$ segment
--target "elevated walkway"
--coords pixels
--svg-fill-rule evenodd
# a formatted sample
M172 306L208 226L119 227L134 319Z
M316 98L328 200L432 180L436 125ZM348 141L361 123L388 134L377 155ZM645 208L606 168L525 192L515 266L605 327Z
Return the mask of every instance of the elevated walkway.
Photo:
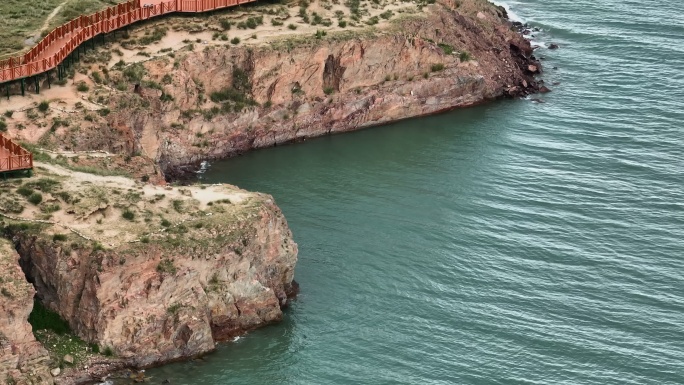
M33 154L23 148L8 138L0 134L0 175L9 172L23 170L29 170L33 168Z
M257 0L131 0L88 16L83 15L53 30L28 52L22 56L13 57L0 61L0 84L21 80L23 94L25 78L32 77L57 69L58 75L61 79L63 72L60 65L83 43L97 36L110 33L134 23L170 13L196 13L207 12L253 2Z

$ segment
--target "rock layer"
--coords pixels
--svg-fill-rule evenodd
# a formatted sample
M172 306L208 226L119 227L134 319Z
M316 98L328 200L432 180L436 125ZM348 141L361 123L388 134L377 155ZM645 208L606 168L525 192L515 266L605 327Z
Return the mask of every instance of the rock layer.
M28 322L28 317L32 309L35 290L26 280L23 273L18 264L19 256L8 241L0 238L0 383L5 384L28 385L44 385L53 384L49 366L51 361L45 348L35 340L31 326Z
M527 95L538 90L539 85L533 76L542 70L533 56L530 45L507 19L503 9L482 1L462 0L459 7L448 1L426 7L423 14L403 18L388 30L340 33L320 39L302 37L298 40L276 41L269 45L254 47L207 47L203 51L178 54L174 62L166 59L153 59L145 64L150 79L157 84L164 82L163 91L142 87L140 94L150 108L124 108L110 117L110 125L134 139L134 148L158 161L171 180L179 166L204 160L228 157L251 149L272 146L326 134L352 130L471 105L495 98ZM218 93L226 90L257 105L230 104L213 97ZM127 99L114 102L126 106L137 104Z
M3 230L12 240L21 258L20 263L28 278L36 286L38 298L67 321L74 333L86 341L100 346L100 351L112 350L115 356L130 366L143 367L199 355L213 350L216 343L251 329L280 320L293 288L297 249L284 217L269 195L247 192L229 185L177 188L143 185L118 177L104 177L68 172L63 174L37 175L39 183L21 187L51 186L41 190L44 200L61 206L53 216L60 219L59 223L36 222L33 211L26 209L18 216L8 217ZM24 279L21 297L24 301L18 309L7 309L13 321L26 323L33 290ZM33 342L30 327L15 330L12 340ZM20 359L26 361L30 357L19 351ZM24 199L18 195L10 198L20 202ZM13 268L21 275L15 258ZM8 195L16 194L13 186Z

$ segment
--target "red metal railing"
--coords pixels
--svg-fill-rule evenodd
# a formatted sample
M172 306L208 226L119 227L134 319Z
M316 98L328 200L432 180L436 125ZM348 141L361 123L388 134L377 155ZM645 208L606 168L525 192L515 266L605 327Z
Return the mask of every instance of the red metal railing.
M24 149L16 143L0 134L0 172L29 169L33 169L33 154Z
M256 0L131 0L117 5L88 16L83 15L54 29L29 51L22 56L13 57L0 61L0 83L6 82L43 73L56 67L83 42L103 33L109 33L134 23L170 13L195 13L211 11L256 1Z

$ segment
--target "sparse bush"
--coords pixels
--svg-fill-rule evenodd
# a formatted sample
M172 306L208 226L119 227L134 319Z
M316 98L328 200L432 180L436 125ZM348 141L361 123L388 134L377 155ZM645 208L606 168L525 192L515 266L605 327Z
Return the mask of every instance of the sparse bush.
M240 43L240 39L238 37L234 37L230 42L235 45L239 44Z
M135 217L135 213L127 209L123 211L122 216L125 219L131 221L133 221Z
M14 111L12 110L8 110L4 112L4 116L8 118L12 118Z
M471 56L468 52L464 51L460 53L459 58L461 62L465 62L471 60Z
M379 18L376 16L374 16L370 18L366 21L367 26L368 25L374 25L379 23Z
M296 30L297 28L297 26L293 24L289 24L288 27L291 30Z
M7 124L4 120L0 120L0 132L4 132L7 131Z
M28 196L27 200L31 203L35 205L37 205L41 203L43 198L42 195L42 194L35 192Z
M431 71L434 72L442 71L444 68L444 64L440 63L435 64L431 65Z
M15 191L19 194L25 197L27 197L31 195L34 192L33 189L27 186L21 186Z
M348 23L344 20L340 20L338 23L339 27L342 28L346 28L347 24Z
M76 87L78 92L86 92L89 90L89 86L84 82L82 81L78 83Z
M232 23L227 19L225 18L223 18L219 20L219 23L221 27L224 31L230 30L231 26Z
M330 95L331 94L335 91L333 87L325 87L324 90L323 90L326 95Z
M44 100L45 101L41 101L38 105L38 110L43 113L45 113L49 110L50 106L49 102Z
M442 49L445 54L450 55L454 52L454 48L448 44L440 43L437 45Z
M53 241L58 242L62 241L66 241L67 239L67 235L65 234L54 234L53 237Z
M101 76L100 72L96 71L93 71L92 73L92 77L95 83L100 84L103 82L102 76Z
M165 259L161 260L157 267L157 271L161 273L165 273L174 274L177 272L177 268L174 265L172 260L168 259Z

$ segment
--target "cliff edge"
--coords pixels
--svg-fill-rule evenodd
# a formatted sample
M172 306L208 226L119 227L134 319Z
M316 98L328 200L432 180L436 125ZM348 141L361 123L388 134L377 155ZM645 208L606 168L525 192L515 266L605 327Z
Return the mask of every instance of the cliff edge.
M34 340L26 319L31 309L33 290L23 275L35 286L41 304L60 315L76 336L115 357L119 366L143 367L202 354L213 350L217 341L225 340L259 326L278 321L294 289L293 276L298 251L284 217L270 196L246 191L227 185L195 186L182 188L145 185L123 177L99 176L71 171L52 165L42 164L33 179L8 181L0 183L3 234L11 240L17 252L3 243L3 262L16 277L11 278L16 284L8 293L22 302L0 302L12 316L6 325L3 317L0 330L16 346L33 347ZM15 374L26 360L42 357L38 344L36 354L28 356L15 347L10 356L4 353L0 362ZM86 371L77 375L79 380L89 379ZM78 373L84 367L73 367ZM8 281L3 278L3 290Z

